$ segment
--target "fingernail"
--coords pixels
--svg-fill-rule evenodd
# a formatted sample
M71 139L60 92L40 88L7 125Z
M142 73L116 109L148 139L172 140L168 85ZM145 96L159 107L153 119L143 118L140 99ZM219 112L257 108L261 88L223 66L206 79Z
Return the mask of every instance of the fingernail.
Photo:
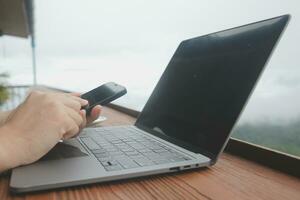
M86 104L88 104L88 101L84 99L83 98L83 102Z

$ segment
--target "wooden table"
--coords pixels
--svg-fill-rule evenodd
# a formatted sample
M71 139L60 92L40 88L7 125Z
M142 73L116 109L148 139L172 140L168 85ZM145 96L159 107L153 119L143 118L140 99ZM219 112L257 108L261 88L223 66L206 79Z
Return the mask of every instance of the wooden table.
M209 168L199 169L186 172L147 177L122 181L96 184L51 191L41 192L23 195L11 195L8 190L9 175L0 176L0 200L16 199L37 200L60 200L71 199L83 200L90 199L94 200L99 199L136 199L140 200L147 199L186 199L191 200L196 199L223 200L246 199L252 200L257 199L264 199L269 200L273 199L288 200L300 200L300 179L287 175L244 159L224 152L217 164ZM133 124L136 119L125 114L110 108L104 108L103 114L109 118L103 125L112 125Z

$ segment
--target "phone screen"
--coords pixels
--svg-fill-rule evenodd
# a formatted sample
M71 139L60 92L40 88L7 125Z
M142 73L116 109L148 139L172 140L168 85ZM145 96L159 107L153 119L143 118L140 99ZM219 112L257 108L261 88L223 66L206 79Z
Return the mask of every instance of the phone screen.
M101 102L107 98L114 95L115 93L115 91L111 88L105 85L103 85L81 96L84 100L85 99L89 101L89 106L92 106L98 103L99 102Z
M81 94L81 98L88 100L89 104L88 109L90 109L96 105L104 105L109 103L117 98L123 96L125 93L126 95L126 88L122 86L112 82L109 82L94 89L82 95Z

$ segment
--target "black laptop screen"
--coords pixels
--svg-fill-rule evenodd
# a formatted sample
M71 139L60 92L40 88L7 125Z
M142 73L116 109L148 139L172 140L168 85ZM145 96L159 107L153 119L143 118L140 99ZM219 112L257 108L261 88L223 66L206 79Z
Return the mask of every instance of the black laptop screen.
M188 146L196 152L212 155L213 158L219 154L227 139L263 68L288 19L288 15L244 26L184 41L179 46L155 88L136 123L137 126L148 130L156 135L177 140Z

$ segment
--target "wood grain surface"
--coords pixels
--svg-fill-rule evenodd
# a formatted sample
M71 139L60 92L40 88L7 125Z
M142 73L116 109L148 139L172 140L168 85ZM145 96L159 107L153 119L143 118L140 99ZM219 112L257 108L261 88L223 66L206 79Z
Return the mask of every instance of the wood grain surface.
M288 200L300 200L300 179L287 175L252 162L239 157L224 153L221 157L217 164L211 167L178 173L132 179L124 181L120 181L82 186L58 190L47 191L21 195L13 195L9 193L8 183L9 181L9 174L0 176L0 200L60 200L79 200L118 199L122 200L133 199L141 200L160 199L183 199L192 200L196 199L213 200L234 200L247 199L251 200L258 199L273 200L271 199ZM136 119L110 108L104 108L103 115L109 118L103 125L109 125L132 124Z

